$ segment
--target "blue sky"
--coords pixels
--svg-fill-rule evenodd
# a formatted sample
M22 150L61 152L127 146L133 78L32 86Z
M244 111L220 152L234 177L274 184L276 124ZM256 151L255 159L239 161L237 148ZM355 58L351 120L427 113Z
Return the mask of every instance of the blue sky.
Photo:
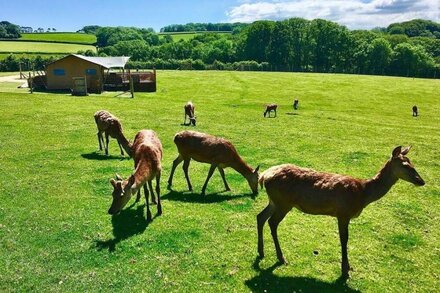
M256 20L265 19L277 20L292 17L302 17L307 19L322 18L340 23L352 29L359 28L371 28L379 26L386 26L390 23L404 21L416 18L430 19L436 21L440 21L439 0L292 0L225 0L221 1L197 0L182 1L172 0L153 1L139 0L118 0L78 0L74 1L54 0L0 0L0 20L6 20L24 26L48 28L55 28L59 31L76 31L87 25L151 27L158 31L161 27L171 24L184 24L190 22L251 22Z

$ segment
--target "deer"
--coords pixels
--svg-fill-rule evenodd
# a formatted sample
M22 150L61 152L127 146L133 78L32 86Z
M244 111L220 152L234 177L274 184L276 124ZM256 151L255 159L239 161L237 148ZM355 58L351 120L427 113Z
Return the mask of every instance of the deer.
M415 104L412 108L413 114L412 115L413 117L417 117L418 115L418 108Z
M94 117L98 130L97 134L99 145L100 152L102 150L102 146L104 144L105 151L105 154L108 155L109 136L117 139L120 150L122 156L124 155L123 148L131 158L132 152L131 147L131 143L127 140L123 133L121 124L118 118L113 115L107 111L103 110L95 112ZM104 143L103 132L105 133L106 141L105 145Z
M218 169L223 181L226 191L231 190L227 183L224 172L224 168L231 167L243 176L247 180L248 184L252 191L253 195L258 194L258 174L259 166L254 170L244 162L231 142L226 139L195 131L183 131L176 134L173 141L176 145L179 153L177 157L173 162L172 168L168 182L168 189L171 189L174 173L177 166L183 161L183 169L188 186L189 191L194 191L189 178L188 171L191 159L200 162L210 164L210 168L205 182L202 188L201 194L205 195L208 182L216 169Z
M116 179L111 179L110 182L114 189L112 194L113 200L111 206L108 211L109 214L114 215L118 213L123 209L133 195L137 193L136 203L140 198L140 190L143 186L146 202L146 212L147 222L152 220L148 198L149 194L147 182L153 197L152 180L156 179L157 211L158 216L162 214L162 210L160 198L160 180L162 168L161 163L163 152L162 145L156 133L152 130L141 130L136 135L133 144L134 172L129 178L125 180L117 174Z
M275 114L274 118L275 117L277 116L277 104L268 104L268 106L267 104L264 112L263 115L265 118L268 113L268 117L270 118L270 114L273 110Z
M298 110L299 102L299 100L297 99L295 99L293 105L294 110Z
M192 102L190 101L184 105L184 125L188 125L186 123L187 115L189 118L189 125L193 124L193 126L196 126L196 118L194 108L195 110L195 108Z
M311 169L303 168L290 164L285 164L272 167L266 170L261 176L259 180L261 188L265 187L269 198L269 204L257 215L258 253L260 258L264 258L263 239L263 226L268 219L277 257L280 263L287 264L280 247L277 230L279 224L290 210L294 207L307 214L332 216L337 218L342 255L341 268L341 277L348 279L350 267L347 252L347 246L349 235L348 227L351 219L358 217L366 206L382 198L400 178L417 186L424 186L425 182L418 173L414 166L406 156L411 147L404 147L398 146L392 151L392 155L376 176L370 179L358 179L348 176L315 171Z

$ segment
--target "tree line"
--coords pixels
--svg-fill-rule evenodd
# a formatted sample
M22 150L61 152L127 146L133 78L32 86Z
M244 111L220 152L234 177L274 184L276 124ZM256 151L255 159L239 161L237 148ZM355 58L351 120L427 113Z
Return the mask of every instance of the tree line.
M258 21L244 27L237 34L199 34L188 40L175 41L168 35L159 37L153 30L121 27L98 28L96 32L100 55L107 56L123 55L131 57L131 62L145 62L145 64L163 64L169 60L188 60L195 64L205 64L205 68L214 63L223 65L219 68L230 68L233 63L244 61L253 61L259 64L266 64L258 68L281 71L351 73L360 74L392 75L422 77L437 77L440 72L440 39L435 36L440 30L440 25L430 21L418 20L392 25L385 29L363 30L349 30L344 26L322 19L308 20L300 18L293 18L281 21ZM396 27L401 27L404 33L400 34Z
M136 68L156 66L154 67L166 69L201 69L262 70L367 74L408 76L415 77L438 77L440 73L440 24L431 21L417 20L390 25L389 27L370 30L350 30L334 22L321 19L309 20L296 18L279 21L258 21L242 27L239 32L227 34L208 33L198 34L187 40L174 41L170 34L159 35L152 29L129 27L108 27L90 26L84 27L83 31L95 32L97 38L98 56L131 56L129 66ZM79 52L91 56L95 52Z
M20 33L20 27L7 21L1 21L0 24L0 39L13 39L18 38L21 36Z
M160 32L191 32L202 31L217 32L221 31L226 32L224 31L233 32L238 32L249 24L243 23L188 23L186 24L174 24L166 26L160 29Z

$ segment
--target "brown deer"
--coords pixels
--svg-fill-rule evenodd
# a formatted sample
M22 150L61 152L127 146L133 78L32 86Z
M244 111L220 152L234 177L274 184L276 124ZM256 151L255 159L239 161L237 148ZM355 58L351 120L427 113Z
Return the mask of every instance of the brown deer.
M103 110L95 112L94 117L98 130L97 136L98 136L99 147L102 152L102 145L104 144L104 140L102 134L104 132L106 137L105 150L105 154L108 155L109 136L117 139L120 149L122 157L124 155L123 148L131 158L132 153L131 146L130 142L126 139L122 131L122 127L119 119L107 111Z
M196 125L195 108L192 102L190 101L184 105L184 113L185 111L184 118L184 123L182 124L187 125L186 121L187 115L189 118L189 125L193 124L193 126L197 126Z
M399 146L394 149L390 158L376 176L369 180L357 179L343 175L320 172L287 164L272 167L265 171L261 176L259 181L261 186L265 186L269 199L269 205L257 215L258 251L260 258L264 257L263 244L263 226L268 219L278 259L281 263L287 263L282 253L278 239L277 228L287 213L294 207L307 214L332 216L337 217L342 254L342 260L341 265L342 277L347 278L350 267L347 254L348 228L350 220L359 216L364 208L369 204L382 198L398 180L401 179L422 187L425 183L406 156L411 147L402 148Z
M199 162L207 163L211 165L205 182L202 189L202 195L205 195L208 182L216 168L218 169L222 178L226 190L231 191L225 179L224 168L231 167L242 175L247 181L254 195L258 194L258 174L259 166L254 170L244 162L238 154L234 146L228 140L199 132L191 131L183 131L175 134L174 141L178 149L179 154L173 162L170 176L168 182L168 188L170 189L172 185L172 180L176 168L183 160L183 169L188 186L190 192L193 190L188 174L188 170L191 158Z
M137 200L138 202L140 194L138 192L143 185L144 189L146 204L147 221L151 221L151 215L148 198L149 193L147 183L150 187L150 191L153 193L151 181L156 178L157 210L158 215L162 215L162 211L160 199L160 188L161 164L162 156L163 152L161 143L155 132L151 130L141 130L136 135L133 145L133 154L135 170L133 174L128 179L124 180L117 174L117 180L111 179L110 181L113 186L114 190L112 194L113 200L108 213L112 215L116 214L121 211L130 199L132 195L138 193Z
M264 112L263 115L265 118L268 113L268 117L270 117L270 114L273 110L275 114L274 118L275 117L277 116L277 104L268 104L268 106L267 104Z

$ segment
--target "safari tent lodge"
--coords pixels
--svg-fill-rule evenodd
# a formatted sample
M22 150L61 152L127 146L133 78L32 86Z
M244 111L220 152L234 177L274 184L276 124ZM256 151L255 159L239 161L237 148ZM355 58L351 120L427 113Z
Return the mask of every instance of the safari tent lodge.
M124 68L130 57L91 57L75 54L71 54L53 62L47 65L45 75L39 81L34 79L34 83L42 84L48 90L73 90L75 79L82 78L87 86L87 92L96 93L100 93L103 91L126 91L130 89L130 81L133 82L134 91L139 92L156 92L156 71L132 72Z

